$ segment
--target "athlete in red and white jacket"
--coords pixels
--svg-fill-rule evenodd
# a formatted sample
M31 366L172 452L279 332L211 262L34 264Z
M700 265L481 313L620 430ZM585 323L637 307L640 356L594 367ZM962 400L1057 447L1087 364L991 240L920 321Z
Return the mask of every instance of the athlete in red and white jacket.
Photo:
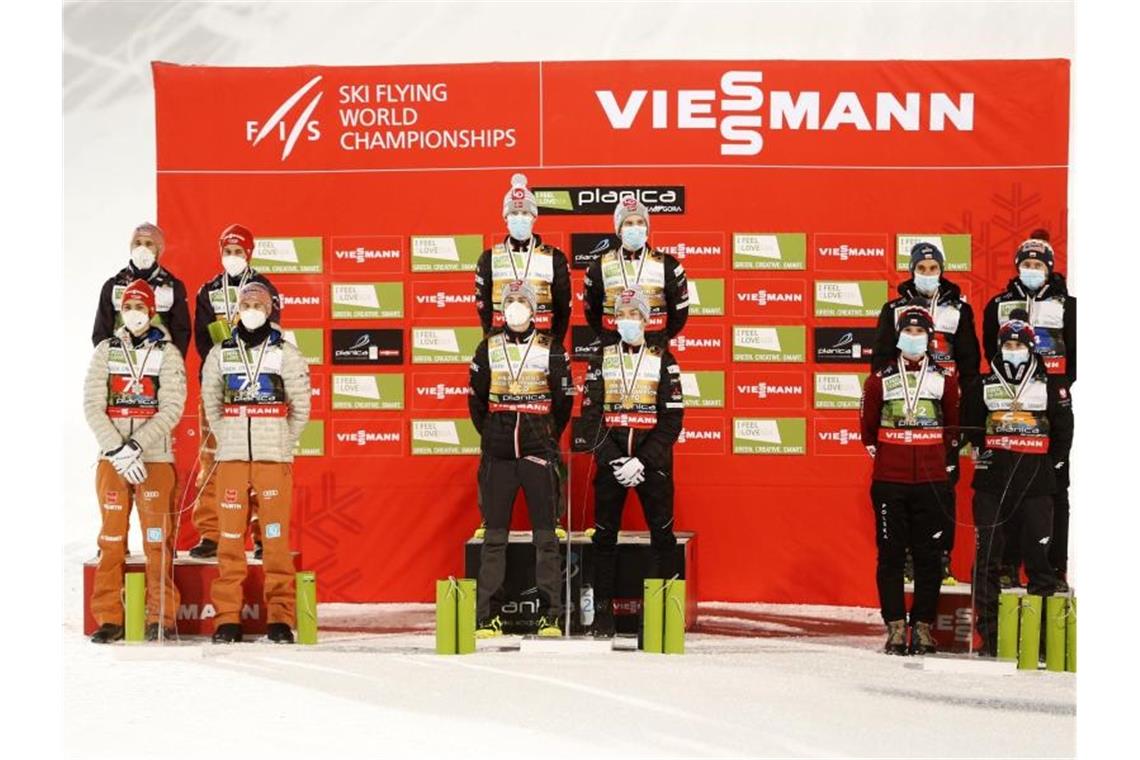
M929 352L934 325L928 310L914 306L899 314L894 361L868 377L864 385L861 412L862 437L874 461L871 496L876 522L877 580L882 616L889 630L885 650L888 654L925 653L936 651L931 626L935 618L941 582L941 546L950 500L946 455L957 448L959 391L956 377L940 368ZM908 651L903 583L903 568L908 548L914 560L915 586L910 618L912 633Z

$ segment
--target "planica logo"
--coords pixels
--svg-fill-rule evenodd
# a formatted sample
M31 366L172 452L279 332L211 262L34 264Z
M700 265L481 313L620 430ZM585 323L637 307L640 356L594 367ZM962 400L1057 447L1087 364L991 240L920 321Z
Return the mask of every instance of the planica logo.
M899 94L887 91L862 94L839 87L840 92L767 90L761 86L764 80L763 71L729 70L721 76L718 89L632 90L621 104L612 90L596 90L595 95L612 130L627 130L648 120L652 129L714 130L721 136L720 154L728 156L752 156L760 153L764 144L763 126L771 130L836 131L844 127L862 132L921 131L944 132L949 124L958 131L973 132L974 114L974 92L963 92L956 95L940 92L907 92Z
M314 77L283 101L268 119L262 124L254 120L247 120L245 125L246 139L254 148L271 134L276 134L277 139L283 143L281 158L282 162L290 155L299 139L304 135L305 140L311 142L318 140L321 136L319 122L311 117L324 93L319 91L310 99L290 128L286 116L302 98L320 82L323 76L319 75Z

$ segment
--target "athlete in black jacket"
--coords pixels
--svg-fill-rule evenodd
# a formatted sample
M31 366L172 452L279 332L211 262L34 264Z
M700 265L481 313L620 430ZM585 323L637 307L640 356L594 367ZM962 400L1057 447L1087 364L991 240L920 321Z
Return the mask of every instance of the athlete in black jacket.
M480 508L486 525L477 588L478 637L489 637L501 634L501 622L493 604L504 579L512 507L520 487L525 494L536 552L536 577L540 598L539 636L561 636L559 618L562 610L560 560L555 528L558 509L559 479L559 440L570 417L573 391L567 356L562 346L534 328L535 293L528 283L515 280L504 289L503 302L506 327L480 342L470 367L469 413L483 440L478 478Z

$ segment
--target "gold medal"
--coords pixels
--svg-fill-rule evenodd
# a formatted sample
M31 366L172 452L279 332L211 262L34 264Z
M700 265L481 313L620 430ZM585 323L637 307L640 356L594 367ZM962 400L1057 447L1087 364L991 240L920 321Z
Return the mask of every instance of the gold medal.
M517 381L512 381L509 386L509 393L516 395L521 394L523 389L521 383Z
M634 405L633 399L628 397L624 397L621 404L622 408L628 410L633 409Z
M1022 410L1023 406L1021 402L1015 399L1011 404L1011 411L1015 412L1019 412Z

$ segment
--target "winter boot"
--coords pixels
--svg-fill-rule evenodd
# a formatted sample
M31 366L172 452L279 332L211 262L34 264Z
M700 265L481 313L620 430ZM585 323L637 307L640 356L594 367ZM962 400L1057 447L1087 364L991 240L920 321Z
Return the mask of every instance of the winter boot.
M592 627L592 635L596 638L602 638L609 639L614 637L615 633L615 622L612 604L612 600L599 600L595 602L595 608L594 619Z
M950 566L950 554L947 550L942 553L942 586L952 586L957 585L958 582L953 573Z
M500 616L496 615L488 619L481 621L476 628L475 635L476 639L487 639L497 637L502 635L502 624Z
M237 643L243 641L243 634L240 624L220 624L216 628L211 641L216 644L223 643L227 644L232 643Z
M146 625L145 635L145 639L151 642L158 641L159 637L159 623L150 623ZM173 627L163 627L163 636L164 640L174 639L177 633Z
M537 626L537 632L539 637L562 637L562 632L559 622L556 618L548 618L544 616L539 618Z
M105 644L123 639L124 635L124 626L106 623L99 627L90 638L91 643Z
M270 642L281 644L294 644L294 636L288 624L284 623L270 623L267 627L267 637Z
M1004 563L1000 565L999 576L999 583L1002 589L1021 587L1019 568L1009 564Z
M933 636L930 623L919 621L913 625L911 633L910 653L919 655L932 654L937 653L937 645Z
M884 653L892 655L907 655L907 629L905 620L897 620L887 622L887 638L884 648Z
M200 559L214 558L217 554L217 542L213 540L202 538L198 544L189 550L189 557Z

